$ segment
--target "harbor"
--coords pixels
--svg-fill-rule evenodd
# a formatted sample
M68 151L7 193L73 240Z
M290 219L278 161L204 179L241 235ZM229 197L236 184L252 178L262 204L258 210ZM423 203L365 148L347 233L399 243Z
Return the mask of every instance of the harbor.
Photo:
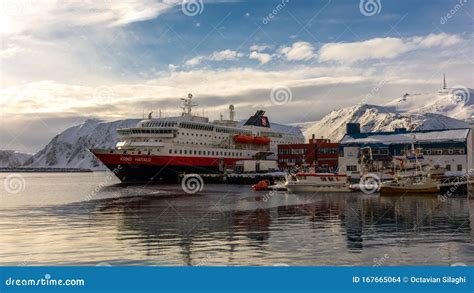
M122 185L116 177L110 180L104 172L88 173L23 173L27 185L21 195L2 197L0 226L2 231L1 265L13 266L64 265L112 266L121 265L196 266L272 266L277 265L300 266L361 266L432 265L447 266L459 263L474 265L473 228L474 201L462 196L455 196L443 201L424 196L387 197L359 192L341 193L290 193L283 191L252 191L248 185L205 184L201 192L194 194L185 193L179 185ZM0 181L5 180L6 174L1 173ZM96 186L103 186L98 192Z

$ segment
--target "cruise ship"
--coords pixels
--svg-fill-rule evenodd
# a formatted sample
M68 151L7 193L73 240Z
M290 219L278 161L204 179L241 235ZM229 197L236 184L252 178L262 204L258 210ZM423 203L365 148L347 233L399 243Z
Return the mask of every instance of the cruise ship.
M229 119L224 119L222 114L219 120L211 121L206 117L199 116L192 113L192 108L198 105L193 102L193 98L190 93L187 98L183 98L181 106L182 111L181 116L153 118L151 113L134 127L118 129L119 141L114 149L91 149L92 153L104 164L123 182L177 182L180 174L206 174L221 173L232 168L236 161L249 160L276 159L278 144L304 143L304 137L298 128L276 124L272 126L264 110L259 110L244 123L235 120L235 110L233 105L229 105Z

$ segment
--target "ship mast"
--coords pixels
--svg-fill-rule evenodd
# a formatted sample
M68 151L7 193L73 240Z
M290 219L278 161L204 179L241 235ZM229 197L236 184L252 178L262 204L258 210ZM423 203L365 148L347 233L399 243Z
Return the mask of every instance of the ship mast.
M187 98L181 98L181 99L183 102L181 106L182 111L183 109L182 116L191 116L192 108L193 107L197 106L197 104L193 104L192 101L192 95L193 94L189 93Z

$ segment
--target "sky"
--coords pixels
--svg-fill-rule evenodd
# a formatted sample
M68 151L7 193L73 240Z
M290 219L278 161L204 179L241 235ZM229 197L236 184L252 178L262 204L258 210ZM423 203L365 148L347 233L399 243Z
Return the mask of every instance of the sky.
M473 32L474 6L472 0L434 1L387 0L309 1L283 0L270 1L142 0L0 0L0 34L2 42L0 53L0 120L0 148L32 153L39 150L61 131L89 119L115 120L129 118L139 118L151 111L169 116L179 113L179 100L191 92L198 107L194 110L216 120L221 113L227 117L229 104L234 104L238 118L243 120L260 108L266 110L271 122L296 123L318 120L333 110L362 103L384 104L406 93L435 92L441 87L443 73L447 76L448 86L459 85L473 89Z

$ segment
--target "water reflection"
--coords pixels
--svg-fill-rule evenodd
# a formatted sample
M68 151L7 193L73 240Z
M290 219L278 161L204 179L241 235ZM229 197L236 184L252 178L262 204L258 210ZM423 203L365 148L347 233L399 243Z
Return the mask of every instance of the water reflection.
M249 191L248 186L210 186L201 194L189 196L179 191L176 186L133 188L117 186L108 187L100 192L111 194L111 198L35 208L16 207L4 210L6 217L0 221L0 228L5 234L1 255L4 264L15 264L27 252L34 255L34 264L90 264L105 262L113 264L170 265L271 265L277 263L297 265L373 265L374 259L390 254L391 260L385 265L412 264L448 264L458 262L474 264L471 200L461 197L442 202L436 198L420 196L390 197L369 196L362 194L337 194L297 195L280 192L269 196ZM21 249L13 244L23 241L25 247Z

